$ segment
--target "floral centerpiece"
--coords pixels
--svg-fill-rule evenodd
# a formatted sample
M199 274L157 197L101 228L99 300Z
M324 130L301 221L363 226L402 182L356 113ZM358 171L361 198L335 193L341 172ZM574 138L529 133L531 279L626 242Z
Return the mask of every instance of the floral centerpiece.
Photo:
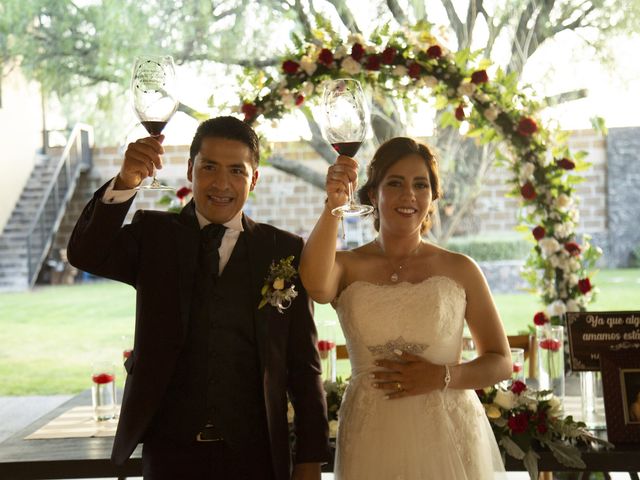
M583 422L576 422L571 416L563 417L561 401L549 391L537 391L529 388L522 382L516 381L508 388L495 386L476 391L485 409L491 426L499 446L502 452L522 461L532 480L538 479L538 468L537 461L539 457L535 450L547 447L561 464L574 468L586 468L577 445L581 444L591 446L600 445L611 449L613 445L590 434Z

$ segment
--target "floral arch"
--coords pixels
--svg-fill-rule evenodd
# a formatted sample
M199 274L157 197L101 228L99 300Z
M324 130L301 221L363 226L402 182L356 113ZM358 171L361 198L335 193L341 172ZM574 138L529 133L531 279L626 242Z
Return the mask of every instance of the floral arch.
M350 35L345 43L333 31L319 30L311 41L297 41L297 49L284 56L278 73L254 72L244 75L243 82L249 85L240 109L246 121L254 125L259 119L278 119L312 99L326 79L352 77L395 98L408 102L430 96L436 98L436 108L445 110L440 125L459 127L466 121L467 136L475 138L479 144L494 142L504 147L504 154L496 148L496 156L511 172L509 195L519 197L523 208L518 227L534 244L525 266L524 276L545 307L534 315L534 324L561 323L564 312L585 310L594 293L589 274L601 252L592 246L585 235L579 244L576 234L579 213L574 199L575 185L583 179L573 172L588 168L584 152L572 153L566 144L567 134L545 127L538 118L539 105L517 89L517 78L497 68L491 79L487 71L491 64L487 59L477 60L478 54L467 51L450 52L433 37L428 24L420 24L392 33L386 27L373 33L368 41L359 34Z

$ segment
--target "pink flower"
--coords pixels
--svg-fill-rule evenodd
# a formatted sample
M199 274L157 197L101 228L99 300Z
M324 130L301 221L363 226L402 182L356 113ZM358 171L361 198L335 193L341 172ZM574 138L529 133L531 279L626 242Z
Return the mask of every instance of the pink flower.
M443 52L442 53L442 48L438 45L434 45L430 47L429 47L426 52L427 56L432 59L436 59L441 57Z
M356 61L360 61L364 55L365 51L363 46L359 43L355 43L352 47L351 53L351 57Z
M396 57L397 51L395 48L388 46L382 53L381 55L382 63L387 65L391 65Z
M421 66L417 63L414 62L409 65L408 70L408 75L411 77L416 79L420 77L421 70Z
M546 233L545 229L541 226L536 226L532 231L534 238L538 241L545 237Z
M487 83L489 79L486 70L480 70L472 73L471 80L472 83L476 84Z
M321 50L321 51L318 58L319 63L321 63L327 66L328 67L332 65L334 60L333 53L328 49L325 48Z
M571 160L567 158L563 158L559 160L558 159L557 164L558 166L566 170L571 170L575 168L575 163Z
M538 127L534 119L530 117L523 117L518 124L517 131L520 135L525 136L530 136L537 131Z
M369 70L376 71L380 69L381 60L379 56L377 55L370 55L367 59L366 65L366 69Z
M583 278L585 279L580 279L578 282L578 287L580 291L584 294L588 293L592 288L592 286L589 278Z
M523 198L527 200L533 200L536 198L537 194L534 187L531 182L526 182L523 186L522 184L520 191Z
M518 395L520 394L527 389L527 387L525 383L521 381L517 380L512 383L510 389L514 394Z
M564 244L564 246L565 250L572 256L579 256L581 252L581 248L579 244L575 242L568 242Z
M540 311L541 312L537 312L534 316L533 321L535 325L540 326L544 325L550 321L544 312Z
M297 73L298 70L300 66L298 63L292 60L285 60L282 64L282 68L285 73L289 75L293 75L293 74Z
M190 188L186 187L181 187L176 193L176 197L181 200L182 200L193 191Z
M465 114L464 109L462 104L460 104L455 110L454 114L456 119L459 121L463 121L465 118Z

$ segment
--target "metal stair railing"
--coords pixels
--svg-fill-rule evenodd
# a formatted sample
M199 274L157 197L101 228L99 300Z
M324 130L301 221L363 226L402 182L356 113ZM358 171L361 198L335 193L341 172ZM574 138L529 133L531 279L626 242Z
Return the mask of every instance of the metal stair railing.
M89 169L92 164L93 127L83 124L76 124L70 134L66 145L53 173L50 181L46 188L41 202L28 231L26 242L27 243L28 281L29 288L35 283L37 276L49 250L55 234L62 220L66 207L72 196L80 173Z

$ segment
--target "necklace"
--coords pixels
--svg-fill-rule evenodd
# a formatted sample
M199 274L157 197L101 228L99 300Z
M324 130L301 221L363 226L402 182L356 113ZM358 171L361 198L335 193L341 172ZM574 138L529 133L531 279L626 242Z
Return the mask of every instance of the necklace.
M399 274L402 273L402 269L405 267L405 263L417 252L423 244L422 240L421 238L419 242L415 249L408 253L398 264L397 270L391 260L387 255L379 240L378 236L374 241L391 267L392 271L390 278L391 282L396 283L399 279Z

